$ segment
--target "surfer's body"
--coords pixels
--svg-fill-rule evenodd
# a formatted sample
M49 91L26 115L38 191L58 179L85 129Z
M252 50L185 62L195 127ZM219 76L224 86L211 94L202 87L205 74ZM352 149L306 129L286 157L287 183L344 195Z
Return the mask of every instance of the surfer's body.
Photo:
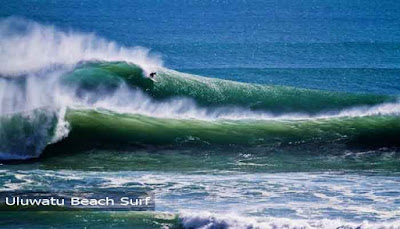
M149 75L149 77L152 81L157 82L155 79L155 77L157 73L155 72L151 72Z

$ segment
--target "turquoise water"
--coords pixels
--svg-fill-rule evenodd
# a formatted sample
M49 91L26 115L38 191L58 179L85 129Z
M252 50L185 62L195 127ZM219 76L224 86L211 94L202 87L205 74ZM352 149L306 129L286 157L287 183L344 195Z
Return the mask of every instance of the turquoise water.
M399 152L400 136L399 72L400 48L400 4L395 1L348 2L344 1L115 1L78 1L0 2L0 191L99 191L104 190L131 191L152 190L156 198L155 212L51 212L0 212L0 228L307 228L400 228L400 156ZM154 81L146 77L152 71L158 72Z

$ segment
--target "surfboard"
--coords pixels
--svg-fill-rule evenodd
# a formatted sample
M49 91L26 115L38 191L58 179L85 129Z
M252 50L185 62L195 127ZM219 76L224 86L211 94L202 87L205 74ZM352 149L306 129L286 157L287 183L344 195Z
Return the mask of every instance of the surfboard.
M153 82L159 82L153 78L149 77Z

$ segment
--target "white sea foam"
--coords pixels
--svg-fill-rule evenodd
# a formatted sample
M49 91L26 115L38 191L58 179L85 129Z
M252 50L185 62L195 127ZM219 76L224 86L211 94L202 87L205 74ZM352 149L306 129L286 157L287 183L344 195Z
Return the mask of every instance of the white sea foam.
M368 222L369 221L355 222L349 222L344 220L336 219L296 219L272 217L258 217L244 216L234 213L217 214L204 211L199 212L189 211L180 211L180 218L184 228L196 228L203 229L222 228L241 229L245 228L250 229L296 229L300 228L307 229L333 229L340 228L353 229L357 228L362 229L400 229L400 221L396 221L380 223Z
M86 188L85 184L95 181L98 188L105 189L141 188L145 186L155 191L157 202L156 211L177 213L185 228L305 228L332 229L341 227L346 229L355 228L367 229L382 228L399 229L400 225L398 207L395 201L399 198L395 194L399 186L397 175L391 176L366 174L368 175L334 173L330 172L320 173L262 173L252 174L232 172L228 175L222 171L211 175L204 174L190 173L135 171L122 171L106 172L61 170L55 171L32 170L26 171L7 171L1 175L12 178L4 183L3 191L16 191L30 187L53 188L60 184L67 184L60 188L78 190ZM384 197L381 202L375 200L384 196L382 186L385 191L395 193ZM14 177L20 181L19 186L12 185ZM262 191L274 194L267 196L259 196ZM317 199L311 197L317 193ZM366 197L374 201L365 201ZM53 179L42 179L50 176Z

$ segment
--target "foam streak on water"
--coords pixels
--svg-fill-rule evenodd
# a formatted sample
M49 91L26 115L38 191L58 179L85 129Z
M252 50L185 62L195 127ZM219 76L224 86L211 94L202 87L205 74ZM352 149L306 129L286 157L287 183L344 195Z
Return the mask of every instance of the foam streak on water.
M175 213L179 214L180 221L185 228L326 228L336 228L342 226L368 228L400 228L400 211L398 204L399 176L384 176L372 173L368 174L319 173L277 173L273 174L263 173L252 174L219 172L211 175L191 173L145 172L98 172L58 171L32 170L15 172L3 170L0 174L0 180L5 181L3 190L33 189L48 190L66 189L83 190L89 187L101 189L124 190L142 190L148 188L152 189L156 194L156 211ZM13 185L18 181L19 186ZM44 180L43 177L52 177ZM211 212L204 209L213 209Z

